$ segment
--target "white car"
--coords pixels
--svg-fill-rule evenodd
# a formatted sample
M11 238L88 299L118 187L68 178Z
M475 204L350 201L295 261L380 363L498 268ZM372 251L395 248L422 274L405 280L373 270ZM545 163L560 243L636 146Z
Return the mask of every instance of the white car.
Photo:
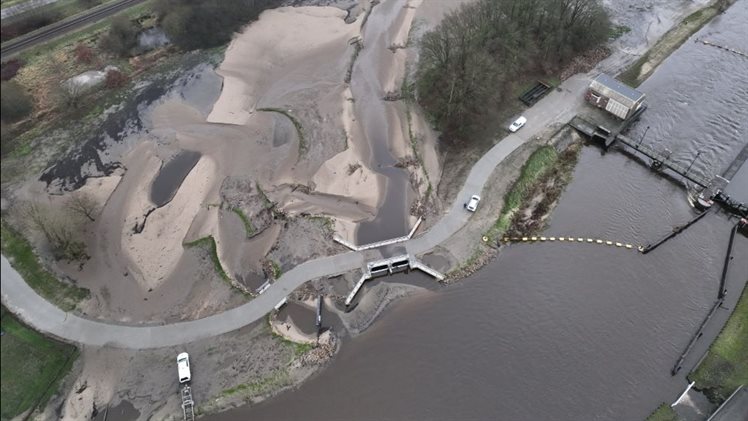
M184 352L185 353L180 353L177 357L178 372L179 378L179 383L185 383L191 380L189 357L188 353Z
M527 121L527 119L523 116L521 116L513 122L509 127L509 131L511 132L515 132L517 131L524 126Z
M473 195L468 202L464 205L467 210L471 212L475 212L479 202L480 202L481 198L477 195Z

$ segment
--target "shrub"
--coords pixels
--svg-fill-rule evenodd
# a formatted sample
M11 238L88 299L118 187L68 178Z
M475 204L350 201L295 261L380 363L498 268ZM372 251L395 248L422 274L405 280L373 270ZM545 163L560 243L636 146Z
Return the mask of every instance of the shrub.
M138 27L125 16L117 16L112 20L110 28L108 32L101 37L100 42L100 47L105 50L113 54L123 57L128 56L132 48L136 45L137 41Z
M105 87L109 89L114 89L119 88L125 85L130 79L124 73L119 70L115 69L111 69L106 72Z
M28 204L23 210L25 219L31 228L43 234L49 246L53 256L56 260L81 261L88 259L86 244L81 240L81 231L78 222L68 214L54 210L49 207L32 202Z
M24 64L21 60L17 59L12 59L5 62L0 65L0 75L3 82L9 80L15 76L23 65Z
M79 63L90 64L93 60L93 50L87 46L82 44L78 44L74 51L76 59Z
M2 82L0 90L0 95L1 117L4 122L9 122L18 120L28 115L33 110L32 100L21 85L13 81Z

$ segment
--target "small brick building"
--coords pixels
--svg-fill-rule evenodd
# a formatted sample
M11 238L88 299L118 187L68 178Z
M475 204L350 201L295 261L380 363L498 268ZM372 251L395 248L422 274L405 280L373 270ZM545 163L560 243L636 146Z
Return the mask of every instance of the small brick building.
M600 74L591 82L585 98L588 102L600 108L602 108L614 115L624 120L630 116L642 106L645 98L644 94L606 74Z

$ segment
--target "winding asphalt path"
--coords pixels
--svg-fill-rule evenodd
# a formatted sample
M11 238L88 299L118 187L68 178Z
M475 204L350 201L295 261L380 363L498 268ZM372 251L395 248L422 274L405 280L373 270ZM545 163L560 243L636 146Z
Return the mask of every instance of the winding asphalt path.
M157 348L182 344L219 335L236 330L260 319L273 310L274 306L295 289L311 279L343 273L364 267L364 255L359 252L348 252L342 254L307 261L284 274L262 294L251 301L233 309L201 319L162 325L121 325L106 321L98 321L81 317L61 310L37 294L10 265L5 256L1 257L2 291L2 303L27 324L40 331L64 340L84 345L137 349ZM464 210L462 205L471 195L482 191L494 168L519 147L540 133L549 125L568 122L583 105L583 95L590 79L588 75L580 74L565 81L558 90L551 93L524 114L528 119L526 126L521 130L504 138L484 155L472 168L461 190L452 206L442 218L424 234L404 243L408 253L415 255L427 252L445 241L463 227L468 221L470 214Z

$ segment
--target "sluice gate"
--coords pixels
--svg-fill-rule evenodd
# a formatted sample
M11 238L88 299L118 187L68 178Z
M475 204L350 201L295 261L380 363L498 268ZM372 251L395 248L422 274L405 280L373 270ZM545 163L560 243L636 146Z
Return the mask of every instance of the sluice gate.
M429 267L408 254L405 254L389 258L370 262L366 264L361 277L349 294L345 301L345 306L350 306L359 291L367 280L377 277L403 272L407 272L415 269L420 270L441 281L444 279L444 275L434 269Z
M621 128L612 131L592 123L579 116L575 116L568 124L572 127L592 140L600 143L606 149L612 145L615 141L618 141L637 153L651 160L651 168L658 170L669 170L696 185L706 189L711 184L712 180L691 172L689 167L670 160L670 154L663 151L656 150L650 146L633 140L626 136L620 134Z

